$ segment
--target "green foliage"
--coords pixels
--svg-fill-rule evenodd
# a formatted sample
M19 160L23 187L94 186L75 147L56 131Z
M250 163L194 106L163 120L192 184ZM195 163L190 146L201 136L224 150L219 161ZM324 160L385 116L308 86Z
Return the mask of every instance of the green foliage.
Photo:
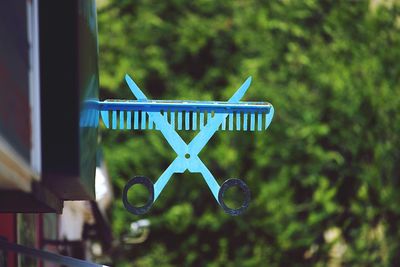
M99 10L100 64L101 98L132 98L123 78L126 72L132 75L146 94L156 99L226 100L250 74L254 81L245 100L271 101L277 111L269 130L261 133L218 132L200 155L220 182L230 177L241 177L250 186L253 198L248 211L241 217L229 217L219 208L200 176L187 173L173 177L147 216L152 222L149 240L114 259L123 267L123 262L135 262L136 266L341 266L400 266L399 200L400 164L400 5L395 1L288 1L182 1L150 1L107 1ZM155 181L176 155L157 131L138 132L104 131L102 135L106 158L116 192L113 214L113 227L116 237L128 231L130 222L139 219L124 210L119 197L125 182L134 175L145 175ZM194 133L182 133L187 140L193 137Z

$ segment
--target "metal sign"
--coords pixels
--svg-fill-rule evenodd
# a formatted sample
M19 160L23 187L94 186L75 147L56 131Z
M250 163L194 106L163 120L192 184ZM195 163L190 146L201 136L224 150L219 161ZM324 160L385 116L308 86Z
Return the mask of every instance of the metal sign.
M130 179L123 189L123 202L126 209L130 212L137 215L146 213L156 200L174 173L182 173L187 170L192 173L201 173L217 202L223 209L227 213L234 216L242 213L247 209L250 199L250 190L244 181L236 178L228 179L220 186L215 178L202 161L198 155L217 130L234 130L234 114L236 121L235 130L250 131L259 131L267 129L273 119L274 109L270 103L264 102L240 102L251 83L251 76L247 79L231 98L226 102L200 101L171 101L149 100L130 77L125 75L126 81L137 101L115 100L109 100L98 103L102 119L107 128L116 129L131 129L135 130L154 129L159 130L176 153L177 157L169 166L154 184L148 177L138 176ZM148 189L149 193L148 201L144 206L136 207L130 204L127 197L128 190L136 184L142 184ZM224 194L230 187L238 187L244 192L244 200L240 208L229 208L224 201ZM184 142L175 129L175 123L178 130L183 130L183 113L185 117L185 130L201 130L188 145ZM174 119L177 112L177 120ZM168 113L170 118L168 121Z

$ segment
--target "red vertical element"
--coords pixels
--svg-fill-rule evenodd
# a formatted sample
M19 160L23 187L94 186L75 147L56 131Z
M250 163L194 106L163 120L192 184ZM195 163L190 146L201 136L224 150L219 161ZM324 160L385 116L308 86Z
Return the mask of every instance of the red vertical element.
M0 212L0 236L4 237L6 238L8 242L11 242L15 243L16 241L16 224L17 226L16 218L16 214L9 213L5 213L1 214ZM8 252L8 260L7 258L8 265L6 266L13 267L17 267L16 254L14 253Z

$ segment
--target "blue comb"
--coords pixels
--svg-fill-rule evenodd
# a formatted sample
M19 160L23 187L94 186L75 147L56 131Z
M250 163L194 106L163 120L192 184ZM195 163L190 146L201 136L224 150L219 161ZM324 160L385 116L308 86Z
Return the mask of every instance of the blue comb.
M98 103L102 119L106 127L112 129L145 130L159 130L177 154L176 158L154 184L148 177L138 176L129 180L123 191L123 202L126 209L130 212L137 215L146 213L159 196L163 189L174 173L182 173L187 170L193 173L201 173L217 202L225 212L231 215L239 215L247 209L250 199L250 191L248 187L242 180L235 178L228 179L220 186L212 174L198 156L201 151L217 130L258 131L267 129L271 122L274 112L273 106L266 102L239 102L251 84L250 76L227 102L201 101L171 101L149 100L130 77L126 74L125 79L130 89L137 100L108 100ZM149 198L145 206L135 207L129 203L127 197L128 190L135 184L141 184L148 188ZM226 205L223 198L226 190L232 187L239 187L244 192L244 200L240 208L231 208ZM186 144L176 130L199 130L199 132L190 143Z

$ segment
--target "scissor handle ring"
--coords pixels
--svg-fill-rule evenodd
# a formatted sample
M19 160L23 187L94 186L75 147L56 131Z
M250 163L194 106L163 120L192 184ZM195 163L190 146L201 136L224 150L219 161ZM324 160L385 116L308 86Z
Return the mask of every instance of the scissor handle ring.
M154 186L152 182L149 178L142 176L136 176L128 181L123 190L122 200L123 200L124 207L130 212L136 215L140 215L146 213L151 207L154 201ZM145 186L147 188L149 192L149 196L148 200L144 206L138 207L133 206L129 203L128 198L128 191L131 187L135 185L136 184L141 184Z
M242 214L248 207L250 200L250 191L246 183L239 179L235 178L230 178L223 183L219 190L218 195L218 200L221 206L225 212L233 216L236 216ZM243 191L244 195L244 200L242 204L239 208L235 209L229 208L225 203L223 199L224 195L225 192L230 188L236 186L238 187Z

